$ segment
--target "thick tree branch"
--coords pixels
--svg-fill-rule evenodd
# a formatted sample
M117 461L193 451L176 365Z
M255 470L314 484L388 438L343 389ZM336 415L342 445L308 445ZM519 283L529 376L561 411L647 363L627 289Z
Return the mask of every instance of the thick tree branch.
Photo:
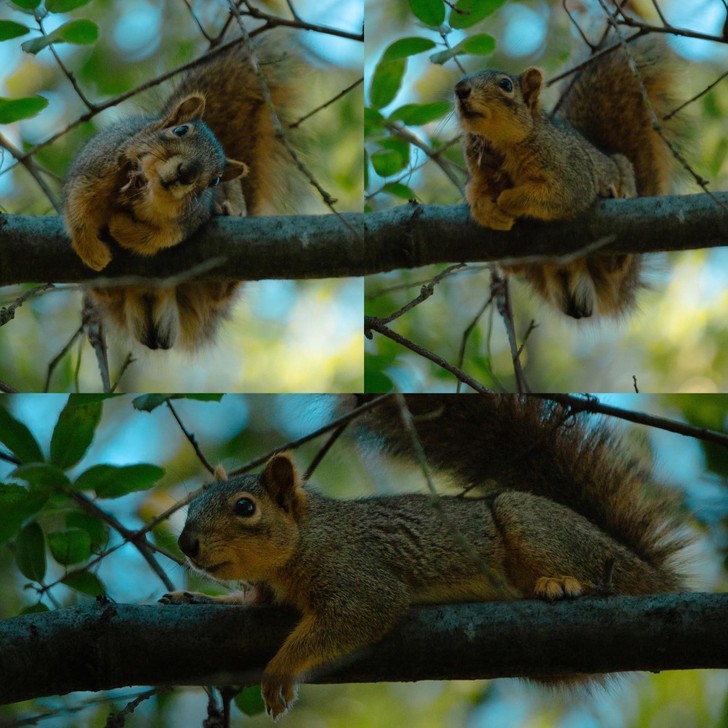
M370 214L346 213L341 215L240 218L217 218L185 243L147 259L119 251L104 274L103 279L126 277L162 278L196 270L195 277L253 280L273 278L319 278L358 276L437 263L479 261L528 261L542 256L561 257L587 252L650 252L728 246L728 219L719 202L728 207L728 193L601 201L594 208L573 220L554 223L520 221L511 232L498 232L481 228L470 220L466 205L444 206L410 204ZM77 282L99 278L74 255L58 217L0 216L0 285L32 281Z
M675 594L644 597L587 598L568 603L529 602L425 606L413 609L404 623L384 640L333 669L323 670L313 682L359 682L480 678L624 671L728 667L728 594ZM45 613L30 614L0 622L0 704L76 690L98 690L134 684L168 685L253 683L297 619L283 609L206 605L150 606L119 605L106 601Z

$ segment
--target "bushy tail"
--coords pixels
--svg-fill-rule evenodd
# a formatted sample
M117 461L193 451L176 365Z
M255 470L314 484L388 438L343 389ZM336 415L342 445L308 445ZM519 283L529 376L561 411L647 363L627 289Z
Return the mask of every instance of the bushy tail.
M603 424L588 426L583 415L574 415L558 404L531 397L512 395L407 395L405 399L430 466L451 476L459 486L490 490L520 490L547 497L583 515L609 536L661 571L665 591L679 590L683 578L674 564L676 553L687 544L674 500L667 492L652 481L650 471L627 453L617 437ZM389 399L361 420L365 438L393 454L416 462L411 435L404 426L397 400Z
M638 196L666 195L671 190L676 168L675 158L669 147L654 128L643 90L667 140L673 143L678 133L675 121L664 122L663 117L676 106L674 95L675 64L664 42L653 36L628 44L627 52L620 46L588 63L565 89L557 114L603 151L611 154L620 153L626 156L634 165ZM634 73L631 61L638 72L641 84Z

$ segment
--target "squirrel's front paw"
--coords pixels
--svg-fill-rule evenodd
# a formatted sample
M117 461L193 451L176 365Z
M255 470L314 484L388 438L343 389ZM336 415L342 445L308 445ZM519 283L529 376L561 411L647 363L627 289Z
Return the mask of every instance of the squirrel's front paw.
M288 711L295 701L297 694L297 683L293 678L287 677L272 677L264 675L261 685L261 692L265 705L267 714L275 720L281 715Z
M508 215L501 210L494 201L487 198L481 198L472 203L470 209L471 215L476 222L481 225L496 230L507 231L511 229L516 219Z
M85 265L97 272L102 270L109 264L112 259L112 254L109 248L104 244L96 240L95 244L82 246L74 243L74 249Z
M184 591L176 591L167 593L161 598L159 599L159 603L164 604L202 604L211 603L215 601L213 598L207 595L199 593Z
M537 580L534 589L535 595L540 598L550 601L567 598L574 598L583 594L585 590L584 585L576 578L569 576L559 576L555 577L542 577Z

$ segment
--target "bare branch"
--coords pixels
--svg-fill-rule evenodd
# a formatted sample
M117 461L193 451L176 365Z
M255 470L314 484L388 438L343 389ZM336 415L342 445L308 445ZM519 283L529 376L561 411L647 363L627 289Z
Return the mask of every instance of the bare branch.
M538 675L543 677L622 671L728 667L728 594L672 594L643 597L588 598L552 604L522 600L516 610L512 603L433 605L414 608L396 630L372 647L313 676L311 682L339 683L439 679L468 679ZM100 602L0 621L0 704L77 690L98 690L130 685L238 685L258 682L262 668L293 627L298 617L284 609L212 605L138 606Z
M206 267L193 277L223 280L299 279L359 276L438 263L499 261L505 264L553 262L591 249L596 240L602 253L644 253L728 246L728 224L725 213L713 198L728 206L728 193L604 200L572 220L549 223L520 220L511 232L488 230L470 221L467 205L448 206L409 204L369 214L343 213L336 215L234 218L217 217L187 241L147 259L119 249L102 278L85 267L72 250L58 217L0 216L0 286L27 281L31 273L34 279L107 285L122 276L134 276L139 281L165 281L205 263Z

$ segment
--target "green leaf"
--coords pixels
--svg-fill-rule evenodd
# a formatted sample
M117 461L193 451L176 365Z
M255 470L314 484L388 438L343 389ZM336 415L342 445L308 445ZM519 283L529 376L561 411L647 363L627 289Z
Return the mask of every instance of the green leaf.
M8 20L0 20L0 41L7 40L27 34L29 32L29 28L22 24Z
M366 353L364 370L365 374L365 391L378 393L395 391L395 386L392 380L385 371L386 368L391 366L392 362L390 357L383 356Z
M48 105L48 100L41 96L37 95L18 99L11 99L0 97L0 124L11 123L23 119L33 117Z
M406 200L415 199L416 195L414 191L408 186L398 182L394 182L385 184L382 189L382 192L387 193Z
M95 575L85 571L76 571L69 574L61 580L61 583L82 593L92 596L99 596L104 594L105 590L103 584Z
M488 55L494 51L496 43L494 38L486 34L479 34L465 39L454 47L434 54L430 56L430 60L434 63L441 65L453 57L464 54L484 55Z
M395 97L400 87L406 68L406 61L407 57L429 50L435 46L434 41L428 39L416 37L407 37L394 42L385 50L373 73L370 88L370 98L372 106L378 109L389 104Z
M398 40L389 45L383 54L380 62L386 62L401 59L427 51L436 46L435 42L429 39L417 37L407 37Z
M476 34L465 39L455 47L462 53L466 53L476 55L490 55L495 49L496 43L494 38L487 34Z
M0 484L0 535L0 545L4 544L18 532L24 522L40 511L48 499L48 493L31 493L26 489L18 485Z
M23 608L19 614L19 615L23 615L37 613L42 613L50 611L48 607L44 604L40 602L36 603L36 604Z
M445 16L445 7L442 0L409 0L410 8L412 12L419 20L427 25L435 27L440 25L444 22Z
M26 52L32 54L36 54L41 50L52 43L59 43L66 42L76 44L90 44L95 42L98 37L98 27L93 21L83 19L66 22L50 34L32 39L21 44L21 48Z
M406 59L396 59L398 60L388 61L380 60L373 72L370 87L370 100L373 107L378 109L388 105L396 96L399 90L406 68L407 63Z
M73 564L82 562L91 557L91 537L87 531L79 528L73 528L63 531L48 533L48 541L50 549L54 559L59 563L63 565Z
M50 34L54 42L67 42L81 45L94 43L98 38L99 29L96 23L86 19L80 19L67 22L58 28Z
M364 133L365 139L373 135L373 134L382 132L385 128L383 115L377 110L367 106L364 110Z
M0 407L0 441L17 457L23 462L42 462L44 458L38 443L26 425L13 417L4 407Z
M386 139L379 142L381 149L376 151L371 154L370 159L374 168L378 175L384 177L393 175L405 168L409 164L410 148L408 143L401 140L390 139Z
M256 685L243 688L235 697L234 701L237 707L247 716L254 716L262 713L265 707L259 687Z
M13 4L22 9L27 10L34 10L40 4L40 0L12 0Z
M214 401L219 402L224 395L222 394L149 394L136 397L132 401L133 406L136 410L151 412L156 408L170 400L179 399L188 399L200 401Z
M45 543L43 532L38 522L33 522L21 530L18 536L16 544L16 563L22 574L33 581L40 582L45 577L46 565Z
M445 101L422 104L406 104L393 111L389 118L391 121L401 121L407 125L422 125L442 117L448 113L452 107L450 103Z
M119 466L104 464L93 466L80 475L74 483L74 490L94 490L99 498L116 498L135 491L146 490L159 480L165 473L164 469L158 466L149 464L138 464L126 466Z
M91 1L89 0L46 0L45 5L47 11L51 13L64 13L87 4Z
M19 485L13 484L0 484L0 512L4 514L6 509L16 505L25 501L29 495L29 491L25 488Z
M52 35L38 36L31 40L21 43L21 47L24 52L35 55L53 42L53 39Z
M372 153L370 159L373 166L377 174L382 177L390 176L395 174L403 168L402 159L401 155L395 151L391 150L379 150Z
M494 12L504 4L507 0L460 0L451 11L449 21L450 26L455 29L461 29L468 28L480 22L486 17Z
M136 397L131 401L134 408L140 411L145 411L150 412L161 405L165 404L168 400L176 398L176 395L170 394L147 394Z
M61 490L70 486L71 484L65 473L58 466L48 463L28 463L17 468L10 474L12 478L23 480L29 483L31 489L37 492L44 493Z
M82 395L70 395L66 405L60 414L52 435L50 451L51 461L63 469L68 469L81 460L91 443L102 413L103 401L97 400L90 401Z
M106 544L108 540L108 530L104 521L99 517L80 511L72 511L66 514L65 520L65 524L68 529L77 528L85 530L89 534L91 549L94 553Z

